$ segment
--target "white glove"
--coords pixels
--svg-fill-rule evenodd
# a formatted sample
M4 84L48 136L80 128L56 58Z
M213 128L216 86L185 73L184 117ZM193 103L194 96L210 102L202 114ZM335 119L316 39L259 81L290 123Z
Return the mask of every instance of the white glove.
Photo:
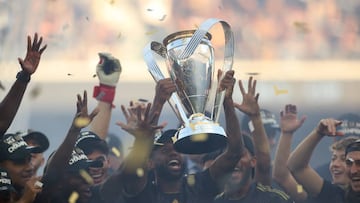
M114 57L109 53L105 53L101 52L103 53L98 53L100 60L96 67L96 72L100 82L100 84L102 84L115 87L119 80L120 75L122 70L121 65L118 59Z

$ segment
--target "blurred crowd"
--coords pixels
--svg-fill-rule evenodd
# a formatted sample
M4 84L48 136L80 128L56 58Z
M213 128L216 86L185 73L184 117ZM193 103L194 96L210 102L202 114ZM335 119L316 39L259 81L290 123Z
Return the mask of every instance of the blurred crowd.
M27 33L38 31L57 49L47 51L49 59L60 57L71 59L86 59L99 49L108 49L113 52L129 58L141 59L141 50L150 41L160 41L168 35L179 30L194 29L207 18L219 18L229 22L235 34L236 48L235 56L240 59L297 59L301 60L316 59L358 59L360 54L359 35L360 1L324 0L257 0L253 1L239 0L215 0L210 2L206 0L188 0L180 1L158 0L148 0L126 1L115 0L85 1L31 0L24 2L1 0L0 5L0 43L3 50L0 54L2 60L16 57L15 51L22 47L16 44ZM213 43L221 50L222 40L221 34Z

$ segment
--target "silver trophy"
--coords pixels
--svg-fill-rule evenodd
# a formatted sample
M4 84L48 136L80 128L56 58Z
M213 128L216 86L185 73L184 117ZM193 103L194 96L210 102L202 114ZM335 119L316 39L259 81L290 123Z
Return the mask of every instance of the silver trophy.
M168 36L163 40L163 44L154 41L148 44L144 50L144 58L149 71L156 82L165 78L155 60L153 52L165 59L168 73L176 85L177 91L173 94L168 102L183 125L178 129L174 146L177 151L186 154L198 154L207 153L225 147L227 143L227 138L224 129L219 125L218 121L224 96L224 91L218 91L218 82L216 77L214 51L211 41L212 35L208 32L216 23L221 23L224 32L225 40L224 63L222 69L223 73L232 69L234 48L234 38L229 24L224 21L217 19L208 19L195 30L179 31Z

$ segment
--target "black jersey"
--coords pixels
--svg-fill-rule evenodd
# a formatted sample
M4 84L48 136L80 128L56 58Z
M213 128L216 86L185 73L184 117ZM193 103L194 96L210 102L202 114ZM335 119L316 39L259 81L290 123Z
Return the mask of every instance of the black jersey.
M134 196L130 197L124 194L125 199L127 203L207 203L211 202L218 193L219 195L219 190L216 183L212 179L208 170L205 171L185 176L182 179L182 187L180 193L165 193L161 192L155 182L149 181L143 190L138 194Z
M218 196L214 201L214 203L289 203L293 202L286 193L278 189L273 188L269 186L265 186L260 183L253 183L250 188L248 192L243 198L239 199L230 199L223 193Z

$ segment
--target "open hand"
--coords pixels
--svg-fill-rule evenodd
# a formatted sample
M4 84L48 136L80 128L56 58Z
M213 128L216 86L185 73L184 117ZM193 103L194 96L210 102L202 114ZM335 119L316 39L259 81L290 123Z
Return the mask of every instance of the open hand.
M241 80L239 80L239 86L243 99L241 104L237 103L234 103L234 106L241 111L249 116L255 116L260 114L260 108L258 103L259 93L256 93L256 85L257 81L252 79L254 78L253 77L249 77L248 85L248 89L247 93L246 93Z
M281 130L283 133L287 133L291 134L295 132L297 129L301 127L304 122L306 118L304 115L300 120L297 116L297 109L296 105L288 104L285 106L285 110L281 111L280 114L280 124Z
M36 32L34 36L33 42L31 42L31 38L29 35L27 38L27 52L24 60L20 58L18 58L19 63L24 71L30 74L33 74L36 70L39 64L41 55L45 49L46 49L47 45L45 45L41 48L40 49L43 38L41 36L38 40L38 35Z

